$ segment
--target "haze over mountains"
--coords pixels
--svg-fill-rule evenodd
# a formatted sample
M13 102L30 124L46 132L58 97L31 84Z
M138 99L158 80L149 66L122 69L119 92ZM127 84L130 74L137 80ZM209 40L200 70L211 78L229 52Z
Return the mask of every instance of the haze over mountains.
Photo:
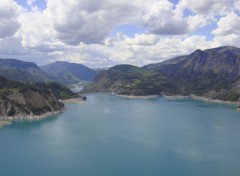
M60 82L64 84L70 84L77 83L81 81L92 81L95 76L97 73L98 72L85 66L81 64L71 63L66 62L62 61L58 61L48 65L40 67L40 68L48 74L56 81Z
M77 83L81 81L91 81L94 77L96 75L97 71L91 69L83 65L64 62L59 61L45 66L39 67L34 63L32 62L26 62L14 59L0 59L0 76L2 76L14 81L18 81L27 83L36 82L46 82L55 81L59 82L63 84L70 84Z
M31 62L26 62L14 59L0 59L0 76L2 76L8 78L8 79L23 82L46 82L51 80L51 77L39 68L35 63Z

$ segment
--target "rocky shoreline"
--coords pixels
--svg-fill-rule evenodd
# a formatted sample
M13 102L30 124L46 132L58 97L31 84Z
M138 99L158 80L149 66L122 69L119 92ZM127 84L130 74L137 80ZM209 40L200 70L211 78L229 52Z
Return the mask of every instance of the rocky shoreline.
M52 116L58 115L62 113L66 110L65 106L63 109L56 111L49 112L39 115L27 115L25 114L13 116L1 116L0 119L0 128L1 128L7 125L11 125L13 120L41 120L49 117ZM67 104L80 104L85 101L81 98L73 98L71 99L61 100L62 103Z
M190 98L195 100L199 100L201 101L215 103L226 104L238 106L239 105L238 102L228 101L221 100L208 98L206 97L199 96L192 94L187 96L181 95L162 95L162 97L167 98L175 99ZM159 96L157 95L153 95L141 96L125 95L121 95L113 93L115 95L121 97L135 99L139 98L140 99L144 99L155 98ZM239 107L235 110L240 111L240 107Z
M28 115L22 114L24 115L8 116L1 116L0 119L2 121L6 121L21 120L37 120L44 119L50 116L57 115L65 111L67 109L65 108L61 109L63 110L49 112L39 115Z
M65 108L61 109L63 110L49 112L39 115L24 115L8 116L1 116L0 119L0 128L1 128L7 125L11 125L14 120L25 120L30 121L37 120L41 120L49 117L52 116L58 115L62 113L67 109Z
M215 99L213 99L205 97L204 97L193 95L188 96L193 99L207 102L210 102L223 104L238 105L238 102L231 101L227 101Z
M195 100L199 100L202 101L215 103L226 104L234 105L238 105L238 102L228 101L221 100L209 98L201 96L197 96L197 95L192 94L188 96L175 95L171 96L165 96L165 95L162 97L168 98L175 99L190 98Z
M80 104L84 102L84 101L86 101L81 98L73 98L71 99L61 100L62 103L67 104Z
M119 97L133 99L149 99L159 97L158 95L152 95L142 96L128 95L114 94L116 93L113 94Z

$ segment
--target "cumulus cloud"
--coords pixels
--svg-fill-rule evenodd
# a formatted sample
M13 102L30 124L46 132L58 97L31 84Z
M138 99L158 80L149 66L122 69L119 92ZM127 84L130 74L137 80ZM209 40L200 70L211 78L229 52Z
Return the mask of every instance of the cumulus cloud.
M197 15L191 15L187 17L188 19L188 26L190 31L194 31L194 30L205 26L209 23L211 23L211 19L210 19L205 16L201 14Z
M152 45L156 43L158 39L159 38L155 35L151 34L140 34L136 35L132 38L130 38L126 36L125 37L123 41L122 39L122 43L126 45Z
M233 3L238 1L240 0L196 0L181 0L179 3L178 8L184 9L188 9L197 14L204 14L213 16L218 15L225 15L231 11L233 10Z
M35 61L40 65L60 60L85 64L92 67L103 67L126 63L140 66L155 62L159 62L176 56L188 54L197 49L204 49L226 45L240 46L239 10L240 0L180 0L178 4L174 4L168 0L150 0L146 1L132 0L121 0L117 1L107 0L90 1L88 0L50 0L46 1L46 9L40 9L33 7L35 0L28 0L28 10L24 10L12 0L0 0L0 57L10 57L19 59ZM129 35L120 31L113 35L112 30L119 25L127 25L129 24L139 26L146 31L142 33ZM217 27L212 32L213 36L212 39L206 36L194 35L192 32L215 22Z
M131 16L136 16L137 11L136 10L135 2L127 2L126 0L122 0L118 2L114 2L110 0L106 0L92 1L84 0L80 1L72 0L65 1L65 0L49 0L47 4L47 10L55 16L54 23L54 28L57 32L57 38L63 42L72 45L76 45L82 42L89 44L96 43L101 43L104 39L111 31L114 26L125 22L131 20Z
M229 35L221 36L216 36L213 41L214 47L223 46L223 45L227 46L231 46L240 47L240 35L234 34L227 34Z
M205 49L209 47L211 43L207 41L205 37L201 36L186 36L182 37L178 36L170 37L157 38L153 37L154 44L149 45L148 42L144 41L148 34L135 35L135 38L129 38L126 36L122 36L110 44L102 45L98 44L90 45L82 44L79 46L70 48L59 56L62 60L86 64L93 67L97 65L102 66L111 66L117 64L122 64L126 63L140 66L151 63L155 62L159 62L173 57L190 53L197 49Z
M115 1L109 0L90 1L84 0L79 1L77 0L47 0L47 8L43 11L39 12L30 12L21 18L21 23L25 26L21 29L24 40L24 45L27 46L28 42L30 47L37 45L38 42L42 44L42 37L46 42L46 38L53 40L54 39L59 41L68 45L77 45L82 42L87 44L102 43L111 32L114 26L124 24L133 24L141 26L147 29L149 33L163 35L173 35L186 34L191 28L187 20L188 19L178 15L174 8L174 5L167 0L151 0L142 2L137 0L128 1L124 0ZM30 38L32 40L28 40L26 36L29 36L30 30L32 34ZM33 34L38 32L38 36Z
M161 0L163 1L158 1L152 2L151 6L148 6L145 13L142 18L142 24L143 26L148 28L149 29L149 33L165 35L171 35L184 34L188 32L188 28L187 21L180 16L179 15L179 14L174 11L174 5L168 1L166 0Z
M14 35L19 27L20 25L17 20L18 15L19 15L22 10L22 8L21 7L16 4L18 3L16 3L11 0L3 0L5 1L0 1L0 39L3 38Z
M32 4L37 0L27 0L27 4L30 6L32 6Z
M238 0L236 0L234 3L235 9L238 11L240 11L240 1Z
M36 48L40 46L46 45L53 46L55 39L54 41L55 32L52 27L52 22L51 20L52 16L46 13L38 12L29 12L21 15L19 18L20 23L22 24L20 29L19 30L19 35L20 35L22 39L22 43L23 47L30 48Z
M217 23L217 30L216 28L213 32L214 35L224 35L235 34L240 35L240 16L239 16L233 12L225 16L220 19Z

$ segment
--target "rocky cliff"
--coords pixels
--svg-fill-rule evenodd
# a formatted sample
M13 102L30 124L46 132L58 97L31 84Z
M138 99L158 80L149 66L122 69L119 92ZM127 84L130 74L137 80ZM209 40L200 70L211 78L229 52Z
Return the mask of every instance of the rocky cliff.
M19 118L19 119L26 118L39 118L43 117L52 113L56 113L62 111L64 108L64 104L59 101L60 97L61 99L77 97L77 95L71 92L67 92L64 86L57 84L43 84L43 83L36 85L37 84L31 85L22 83L14 81L10 81L3 77L0 77L0 119ZM55 91L56 88L59 91Z

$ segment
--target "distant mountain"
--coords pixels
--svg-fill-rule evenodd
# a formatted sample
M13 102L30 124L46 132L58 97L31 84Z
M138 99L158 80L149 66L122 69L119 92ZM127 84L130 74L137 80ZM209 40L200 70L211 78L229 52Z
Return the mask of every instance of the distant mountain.
M90 69L100 72L98 71L107 70L111 67L101 67L97 68L92 68Z
M187 56L180 56L173 58L159 63L151 64L150 64L143 67L143 68L150 69L154 69L167 65L175 64L185 59Z
M63 110L64 104L59 101L59 99L65 99L78 97L78 95L73 93L68 89L64 86L57 83L47 83L49 84L42 83L26 84L15 81L11 81L5 78L0 76L0 120L6 118L16 118L14 119L23 118L35 118L34 116L44 115L45 116L49 115L49 113L54 113Z
M240 49L235 47L225 46L227 47L222 47L205 50L198 50L187 56L182 56L160 63L148 65L141 68L128 65L122 65L113 67L106 71L102 71L96 77L94 81L85 91L111 91L119 94L132 95L150 95L154 94L159 95L188 95L193 94L215 99L235 101L239 98L240 94Z
M118 94L129 95L147 95L160 94L162 91L175 93L177 91L173 87L174 82L162 75L157 72L134 66L130 65L118 65L108 69L110 70L100 72L95 78L93 82L90 86L85 88L83 91L92 92L98 91L103 92L114 92Z
M202 51L203 50L197 50L188 56L182 61L178 63L171 65L167 65L163 67L157 67L153 70L158 71L168 76L179 79L198 80L204 78L204 79L215 80L230 82L234 82L239 78L240 74L240 52L235 52L240 50L240 49L232 47L222 47L220 48L210 49Z
M81 64L70 63L61 61L59 61L48 65L40 67L41 69L52 77L55 79L53 80L60 82L64 84L71 84L76 83L82 81L92 81L95 76L97 72L98 71L96 71L85 66Z
M206 50L205 51L211 50L216 52L220 54L223 54L229 56L233 56L240 55L240 49L236 47L230 46L222 46L224 47L220 47Z
M44 72L34 63L30 62L26 62L14 59L0 59L0 76L6 77L7 79L24 82L43 82L50 81L51 79L51 77Z

